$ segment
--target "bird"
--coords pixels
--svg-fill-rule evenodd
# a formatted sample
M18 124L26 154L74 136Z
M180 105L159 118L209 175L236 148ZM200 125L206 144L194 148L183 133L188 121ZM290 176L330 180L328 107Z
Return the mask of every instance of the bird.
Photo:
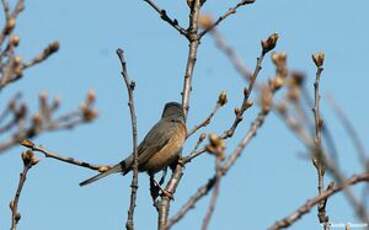
M185 117L182 105L176 102L167 102L164 107L161 118L151 129L144 138L137 148L138 158L138 172L147 172L151 176L160 171L165 169L169 166L171 166L177 162L180 156L181 151L186 139L187 134L187 130L185 122ZM79 186L84 186L115 173L122 173L124 176L132 170L134 159L134 154L132 153L125 159L108 170L92 177L80 183Z

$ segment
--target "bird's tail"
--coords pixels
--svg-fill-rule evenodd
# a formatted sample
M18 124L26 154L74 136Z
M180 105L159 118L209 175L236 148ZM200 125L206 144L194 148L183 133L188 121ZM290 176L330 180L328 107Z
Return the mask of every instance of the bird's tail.
M101 179L105 177L114 173L123 172L127 171L127 165L125 161L123 161L121 162L105 172L98 174L84 181L79 184L80 186L84 186L91 183Z

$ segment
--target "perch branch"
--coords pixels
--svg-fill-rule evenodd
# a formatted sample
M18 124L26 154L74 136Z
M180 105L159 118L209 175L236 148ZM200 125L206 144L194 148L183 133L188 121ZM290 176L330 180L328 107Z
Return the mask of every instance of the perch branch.
M119 58L122 67L122 71L121 73L125 83L127 89L129 101L128 104L130 112L131 119L132 133L133 147L134 159L132 168L133 172L132 180L131 185L131 190L130 203L128 211L128 215L126 225L127 230L134 230L134 211L136 204L138 185L138 164L137 141L137 121L133 94L135 86L135 82L130 80L127 69L124 55L124 51L121 49L117 49L117 54Z
M33 151L42 153L46 158L51 158L57 160L74 165L87 168L93 170L100 171L98 172L103 172L111 168L111 166L107 165L98 165L90 164L90 163L78 160L71 157L65 157L58 154L54 152L50 151L43 147L44 146L34 144L31 140L25 140L20 143L24 146L28 148Z
M369 173L362 173L364 174L355 175L341 183L341 184L334 186L332 186L320 194L313 198L308 200L307 202L302 205L295 211L288 216L276 222L271 226L267 229L273 230L276 230L289 227L293 224L304 215L308 213L315 205L319 205L322 201L326 200L333 195L341 191L347 187L362 182L368 182L369 180Z

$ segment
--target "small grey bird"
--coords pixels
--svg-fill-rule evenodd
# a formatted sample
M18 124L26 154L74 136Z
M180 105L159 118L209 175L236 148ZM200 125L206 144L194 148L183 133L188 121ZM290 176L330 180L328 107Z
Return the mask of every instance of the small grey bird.
M187 135L187 131L182 105L176 102L170 102L165 105L162 115L161 120L155 124L145 137L137 149L138 155L138 168L140 172L146 172L150 175L152 175L171 165L177 161L181 150ZM99 174L80 183L80 187L92 183L111 174L122 172L125 176L132 168L134 158L133 153L131 155L105 172Z

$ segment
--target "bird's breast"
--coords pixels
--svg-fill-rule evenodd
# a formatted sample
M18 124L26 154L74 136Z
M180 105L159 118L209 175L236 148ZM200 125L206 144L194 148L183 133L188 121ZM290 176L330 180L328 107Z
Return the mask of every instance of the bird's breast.
M187 135L187 131L185 125L181 123L177 123L175 129L176 129L166 145L151 157L145 164L142 168L143 171L147 171L150 173L155 173L163 169L173 163L178 157L181 149L185 141L186 135Z

